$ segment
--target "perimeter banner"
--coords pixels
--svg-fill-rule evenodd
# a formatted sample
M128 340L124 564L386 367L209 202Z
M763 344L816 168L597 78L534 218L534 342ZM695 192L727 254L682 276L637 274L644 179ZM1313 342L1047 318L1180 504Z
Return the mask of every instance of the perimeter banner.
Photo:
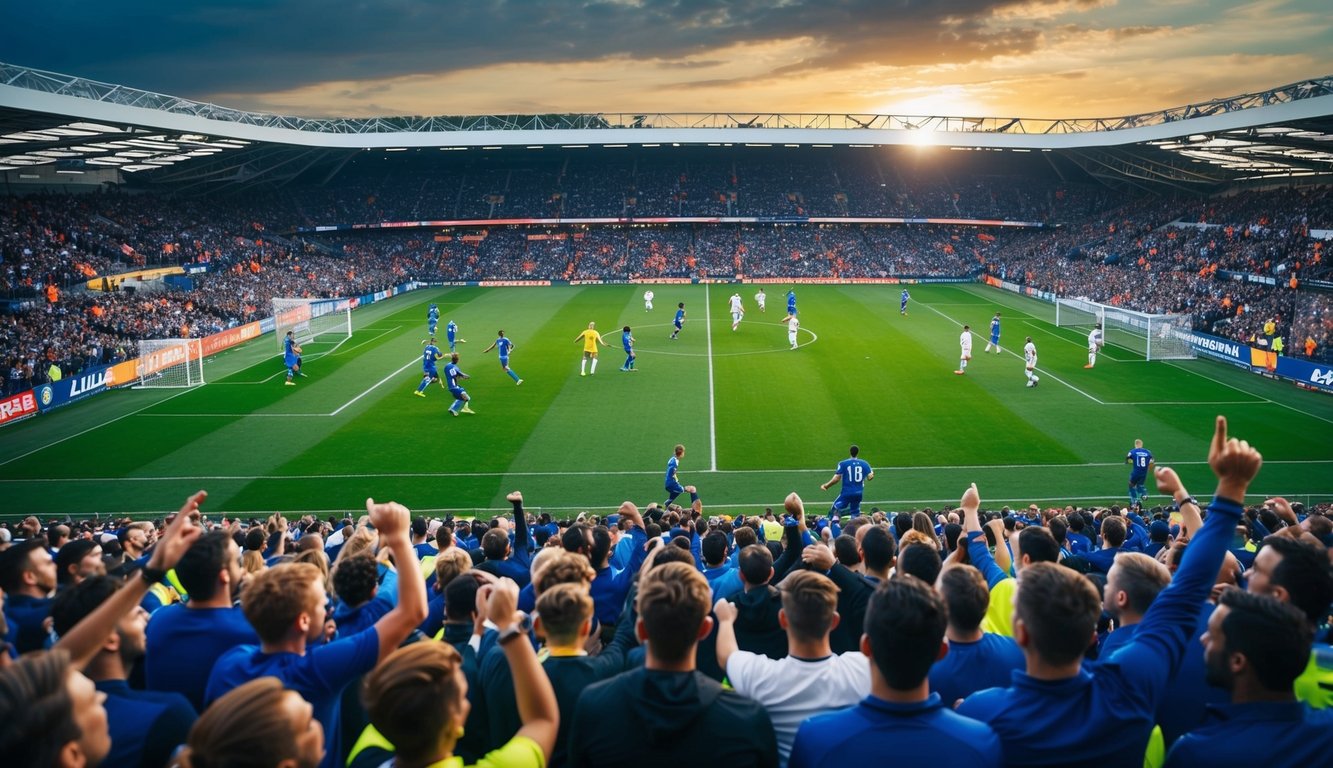
M16 422L31 416L36 415L39 411L37 399L33 390L29 390L0 400L0 425Z

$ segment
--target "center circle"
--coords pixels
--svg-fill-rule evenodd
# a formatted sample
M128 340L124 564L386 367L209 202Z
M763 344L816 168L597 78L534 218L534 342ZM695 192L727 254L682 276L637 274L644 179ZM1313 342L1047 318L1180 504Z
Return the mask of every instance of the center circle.
M643 340L636 336L635 353L656 354L672 356L699 357L708 357L708 352L682 352L640 347ZM781 337L784 341L783 346L772 349L735 352L713 352L712 357L744 356L777 353L791 351L791 347L785 344L785 332ZM808 340L798 342L797 348L805 347L817 341L819 336L812 330L803 326L798 329L798 340L802 333L810 335ZM656 323L636 325L631 323L631 334L635 335L640 328L667 328L674 327L674 323ZM749 325L786 326L783 322L750 321ZM604 335L604 339L610 337L614 340L618 339L619 331L613 331ZM624 350L617 343L610 346ZM748 324L743 322L741 328Z

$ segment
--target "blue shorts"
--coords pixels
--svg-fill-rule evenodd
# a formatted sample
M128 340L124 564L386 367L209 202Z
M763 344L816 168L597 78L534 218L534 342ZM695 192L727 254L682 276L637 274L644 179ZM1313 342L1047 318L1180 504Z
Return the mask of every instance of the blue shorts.
M673 324L676 329L682 329L683 321L679 320L677 320L673 322Z
M502 367L508 367L509 363L509 357L500 357L499 362Z
M284 367L291 368L297 365L299 361L298 357L294 355L288 355L284 357Z
M852 515L856 516L860 514L860 505L863 499L863 493L857 493L855 494L840 494L833 504L834 510L850 510Z
M456 399L460 400L464 398L467 394L465 390L461 388L450 387L449 390L450 394Z
M990 338L990 343L994 344L998 344L999 338L999 334L992 334Z
M428 376L432 378L438 378L438 372L436 368L427 368L423 370L423 375Z
M1146 481L1146 474L1142 475L1132 474L1129 479L1129 485L1136 486L1144 485Z
M684 487L677 481L673 481L665 484L665 490L670 493L675 494L679 494L684 493Z
M630 348L626 347L625 349L624 347L624 352L629 356L634 356L634 351Z

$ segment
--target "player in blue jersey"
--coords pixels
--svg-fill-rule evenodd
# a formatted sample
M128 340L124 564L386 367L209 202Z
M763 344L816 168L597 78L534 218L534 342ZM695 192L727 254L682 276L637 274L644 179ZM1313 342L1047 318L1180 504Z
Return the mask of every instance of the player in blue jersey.
M458 365L459 355L453 352L450 357L450 362L445 366L444 375L444 380L451 395L456 399L449 409L450 414L456 417L459 412L471 414L475 413L470 407L470 397L460 384L460 380L468 379L471 377L463 372Z
M1130 505L1141 507L1147 496L1145 484L1146 478L1152 471L1154 464L1152 453L1143 447L1142 439L1135 439L1134 448L1129 451L1124 461L1132 467L1128 485Z
M627 358L624 364L619 370L632 372L638 370L634 367L636 360L636 355L633 348L634 340L632 335L630 326L627 325L622 328L622 345Z
M993 346L998 355L1001 351L999 342L1001 330L1001 316L1000 312L996 312L990 323L990 339L983 352L990 352Z
M423 379L413 394L420 397L425 397L424 391L432 381L440 381L437 368L437 360L443 357L433 336L428 342L423 352L422 361ZM443 389L443 382L440 383Z
M670 506L679 495L687 491L687 488L681 485L677 474L679 465L685 454L685 447L678 443L667 463L665 478L665 489L668 493L668 497L664 506ZM688 490L693 494L692 486Z
M433 303L429 305L427 317L428 323L428 334L433 337L436 336L438 326L439 314L438 304Z
M796 297L794 289L789 289L786 295L787 305L787 314L794 316L798 314Z
M900 315L907 315L907 307L910 297L910 295L907 289L903 289L900 296Z
M449 349L451 353L455 352L457 343L466 343L466 340L458 337L458 326L454 321L450 320L446 326L446 336L449 343Z
M674 340L678 338L678 333L682 330L684 319L686 314L683 301L679 304L673 321L674 329L669 338Z
M295 386L293 379L296 374L305 375L300 372L300 361L301 350L300 346L295 343L292 331L288 331L284 340L284 365L287 369L285 385Z
M483 351L483 354L487 353L493 349L497 349L499 356L499 362L509 377L515 381L517 385L521 385L523 381L509 366L509 360L510 354L514 347L513 343L510 339L506 337L503 330L498 330L498 339Z
M851 445L849 451L850 457L841 461L837 466L834 476L827 482L821 485L821 490L826 490L833 485L840 483L842 487L839 495L828 512L830 517L849 511L852 517L859 516L864 489L864 483L874 478L874 472L868 463L858 457L859 449L858 445Z

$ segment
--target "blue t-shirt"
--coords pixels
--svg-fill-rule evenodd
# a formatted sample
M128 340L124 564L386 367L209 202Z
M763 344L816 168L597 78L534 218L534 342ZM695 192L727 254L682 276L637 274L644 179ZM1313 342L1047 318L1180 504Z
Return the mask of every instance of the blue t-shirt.
M897 768L999 768L1002 764L1001 741L988 725L962 716L949 709L937 694L932 694L922 703L893 703L870 695L851 708L814 716L802 722L793 743L787 768L838 768L891 764Z
M665 483L668 488L678 484L676 476L679 463L679 459L673 454L668 460L666 468Z
M462 387L459 381L464 375L460 367L456 364L451 362L445 365L444 375L448 388L452 391L461 391Z
M446 330L447 336L451 341L455 338L458 328L455 322L451 320L446 326Z
M1001 323L998 318L993 318L990 324L990 330L992 341L996 340L1000 337Z
M105 768L137 768L141 766L165 766L178 746L184 744L197 715L189 701L179 694L132 690L125 680L96 681L95 689L108 695L105 704L112 749L99 765Z
M950 640L947 655L932 666L929 673L930 691L939 694L945 705L951 707L958 700L980 690L1009 685L1013 671L1025 669L1025 657L1016 642L1010 637L993 633L984 633L979 641L967 643Z
M434 374L437 370L436 360L441 357L441 353L438 347L431 343L424 348L422 362L423 372Z
M239 607L225 608L189 608L184 604L177 603L155 611L146 631L145 684L148 690L181 693L199 712L203 711L206 688L213 663L228 651L240 645L258 644L260 640Z
M374 668L379 656L379 633L372 627L367 630L324 645L309 647L304 655L287 652L269 654L262 652L259 646L247 645L233 649L217 661L210 677L205 698L208 705L242 684L260 677L271 676L278 678L285 687L298 693L312 705L314 717L324 727L326 755L321 763L322 768L334 768L343 764L346 755L340 754L341 736L339 732L341 693L346 686Z
M501 360L507 359L510 355L510 352L513 345L512 341L505 337L499 337L496 341L497 352Z
M294 337L284 337L284 356L294 356Z
M622 332L622 345L625 351L628 352L632 351L632 345L631 341L632 337L630 332Z
M681 325L683 323L683 319L685 315L685 309L678 309L675 315L674 323L677 325Z
M44 625L46 619L50 614L53 598L36 598L20 594L6 594L4 607L5 616L17 626L17 634L9 639L20 654L35 650L45 649L48 633Z
M1129 451L1126 457L1132 468L1131 473L1132 478L1142 478L1146 477L1149 466L1153 458L1151 452L1144 448L1134 448Z
M908 291L903 290L900 297L900 301L902 305L906 305L910 297Z
M842 495L857 495L863 493L865 480L873 471L868 463L858 458L849 458L841 461L837 466L836 471L841 478L842 490Z

